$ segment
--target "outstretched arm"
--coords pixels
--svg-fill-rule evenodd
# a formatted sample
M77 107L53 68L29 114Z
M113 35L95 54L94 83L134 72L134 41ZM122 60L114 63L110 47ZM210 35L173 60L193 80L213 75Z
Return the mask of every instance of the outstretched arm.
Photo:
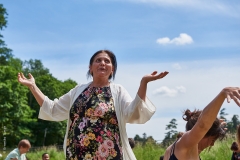
M22 84L28 87L34 96L39 105L42 106L42 105L44 101L45 96L37 86L36 86L34 77L29 73L29 79L26 78L23 74L24 73L18 73L18 81Z
M190 148L199 143L200 141L205 135L211 127L216 118L219 111L226 97L228 103L230 103L230 102L232 98L239 107L240 105L240 88L238 87L228 87L226 88L225 88L208 104L203 110L201 114L198 119L197 123L194 126L190 131L186 132L178 143L178 148Z
M153 73L149 75L145 75L142 79L140 84L139 89L137 93L140 98L145 101L146 97L147 85L148 82L160 79L166 76L169 72L166 71L164 72L159 73L161 74L157 74L157 71L154 71Z

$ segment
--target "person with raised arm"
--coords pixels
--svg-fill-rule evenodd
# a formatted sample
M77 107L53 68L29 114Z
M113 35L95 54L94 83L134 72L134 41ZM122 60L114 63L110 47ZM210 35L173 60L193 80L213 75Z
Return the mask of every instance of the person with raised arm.
M240 87L227 87L222 89L220 93L202 110L195 110L191 112L188 108L184 113L183 119L187 121L186 126L186 131L181 138L177 139L174 143L167 148L164 156L164 160L200 160L199 154L206 148L214 146L214 142L218 139L222 139L225 135L225 131L226 132L221 119L217 118L217 115L225 99L226 99L229 104L232 98L239 107L240 105Z

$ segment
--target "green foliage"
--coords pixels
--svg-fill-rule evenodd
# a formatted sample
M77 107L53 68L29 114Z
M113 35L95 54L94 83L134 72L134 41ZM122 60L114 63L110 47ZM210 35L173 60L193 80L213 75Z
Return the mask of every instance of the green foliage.
M230 122L227 123L228 132L233 133L237 132L236 131L237 126L240 124L239 117L238 115L233 115L233 116Z
M146 142L146 144L145 145L139 144L138 144L134 147L133 151L137 159L138 160L159 160L159 159L162 154L163 156L165 152L165 148L163 148L159 145L155 144L157 143Z
M220 111L219 116L220 114L220 119L224 119L224 121L226 121L228 120L224 117L228 115L225 111L225 108L222 108Z
M63 82L58 80L49 73L49 69L45 68L40 60L35 60L31 59L23 62L19 59L13 57L11 49L7 48L5 43L2 39L3 37L0 33L0 135L3 135L4 127L6 128L6 135L7 147L16 146L20 140L24 138L29 139L32 145L45 145L62 144L64 137L66 125L66 121L60 122L54 122L46 121L38 119L38 114L39 106L35 99L27 87L22 86L17 80L17 72L23 72L26 76L29 72L35 77L36 83L46 96L47 95L50 99L57 98L66 93L72 88L76 86L76 82L70 79ZM7 13L5 8L0 3L0 30L7 26ZM47 135L44 140L44 132L47 128ZM2 149L3 142L1 138L0 145Z
M28 128L34 120L31 119L31 114L32 116L33 112L27 104L27 99L26 95L28 91L27 88L23 87L22 85L18 83L16 76L17 74L17 70L10 66L0 66L0 115L1 113L0 119L1 127L0 131L0 135L3 135L3 129L4 125L7 129L6 130L6 136L8 144L9 145L13 145L17 143L19 139L31 137L32 133L30 129Z
M0 30L1 30L5 27L7 27L7 12L5 8L4 8L2 4L0 4Z
M71 89L77 85L77 84L74 80L69 79L63 82L52 76L47 68L45 68L40 60L34 60L30 59L29 61L26 61L22 64L24 65L23 70L23 74L24 72L26 76L28 74L26 73L31 73L34 77L37 85L45 95L52 99L58 98L69 91ZM38 135L34 137L33 144L38 146L43 145L48 145L63 144L63 141L65 133L66 125L67 121L60 122L44 121L46 120L37 119L38 115L39 105L35 99L30 91L29 90L27 95L28 99L28 105L35 111L33 115L32 116L33 119L36 119L36 123L32 126L33 135ZM45 130L46 129L47 131L46 138L44 138Z
M227 136L229 137L221 141L216 141L214 145L209 151L206 148L200 155L201 159L206 160L224 160L231 159L232 151L230 149L232 142L234 142L236 140L234 136L230 135Z
M27 152L27 156L28 160L42 160L42 158L41 158L43 153L48 153L50 157L51 160L61 160L65 159L65 157L63 151L59 151L55 146L47 146L49 147L45 147L32 151L31 150L28 154Z
M7 65L8 61L13 55L11 54L12 50L8 48L7 48L5 43L2 39L3 37L1 33L0 36L0 65ZM4 30L2 29L7 26L7 13L5 8L4 8L2 4L0 4L0 30Z
M174 118L169 122L170 123L166 125L166 130L170 130L166 133L164 134L166 134L164 140L163 138L162 145L164 146L168 146L173 143L176 139L177 134L178 134L176 130L175 130L177 127L177 122L176 124L177 120Z

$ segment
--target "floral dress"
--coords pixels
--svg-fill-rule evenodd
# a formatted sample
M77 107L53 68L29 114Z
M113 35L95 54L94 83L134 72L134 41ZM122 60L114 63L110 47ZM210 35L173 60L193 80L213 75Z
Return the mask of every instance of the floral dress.
M66 159L69 160L122 160L122 147L119 130L118 123L115 111L113 104L113 100L111 92L110 87L87 87L78 97L73 104L70 110L70 115L71 123L68 134L66 150Z

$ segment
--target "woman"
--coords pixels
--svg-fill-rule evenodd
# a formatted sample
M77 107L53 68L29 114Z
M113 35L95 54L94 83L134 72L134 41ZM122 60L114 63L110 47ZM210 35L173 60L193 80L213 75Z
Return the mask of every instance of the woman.
M237 142L233 142L230 148L231 149L233 153L232 154L231 160L240 160L240 152L239 145L240 131L240 127L238 124L237 128L236 137L237 138Z
M228 102L228 104L232 98L239 107L240 105L240 88L236 87L227 87L222 90L202 111L198 110L191 112L190 110L186 110L183 119L187 121L186 128L186 133L183 134L182 137L175 141L175 143L169 146L166 151L164 155L164 160L198 160L200 159L199 155L205 148L213 146L215 141L218 139L222 139L225 135L225 131L222 125L222 121L220 119L216 118L219 111L226 97Z
M137 123L141 124L147 122L155 112L155 106L146 98L147 83L151 81L163 78L169 73L165 71L159 74L155 71L151 75L147 75L142 78L136 97L132 100L127 91L122 86L110 82L110 79L115 77L117 66L116 56L110 50L100 50L93 55L90 60L88 75L93 77L93 81L87 84L78 85L60 98L53 101L43 94L36 85L33 76L29 73L29 79L26 79L22 73L18 75L18 81L22 84L30 88L30 89L40 106L39 118L46 120L60 121L68 119L67 127L64 142L64 148L66 156L66 159L116 159L132 160L136 159L132 151L128 141L128 137L126 131L126 123Z
M240 160L240 150L238 146L237 142L233 142L230 148L231 149L233 153L232 154L231 160Z

